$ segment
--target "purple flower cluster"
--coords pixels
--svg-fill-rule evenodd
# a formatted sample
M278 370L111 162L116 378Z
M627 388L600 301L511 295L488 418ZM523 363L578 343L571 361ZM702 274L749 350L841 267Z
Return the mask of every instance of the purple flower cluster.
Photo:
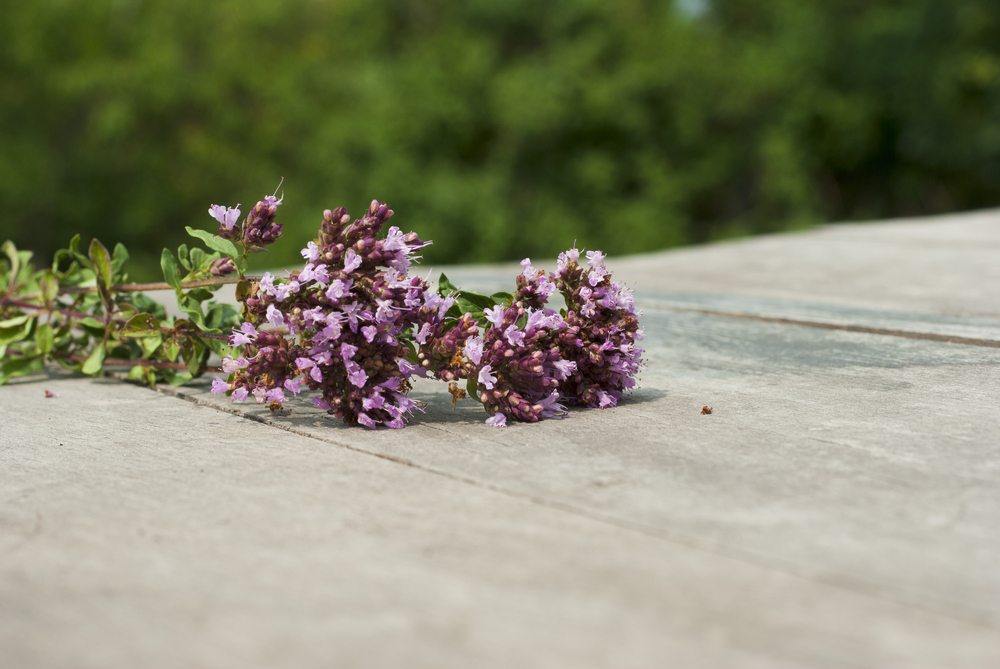
M641 367L643 350L635 344L645 335L639 326L634 297L628 289L613 281L601 251L586 252L587 266L580 265L580 251L574 248L560 254L552 280L564 297L567 308L566 317L567 331L561 339L561 352L564 359L575 363L575 369L560 385L560 395L569 404L604 408L617 405L624 392L634 388L636 375Z
M487 422L498 427L505 425L509 418L532 423L564 412L562 403L603 408L617 405L623 393L635 386L635 377L642 364L642 350L635 343L642 338L632 293L613 280L600 250L586 253L588 267L580 266L578 249L571 249L559 255L557 271L551 274L533 267L530 259L524 259L510 307L486 309L484 315L488 323L483 337L470 337L465 346L466 358L474 364L479 398L491 415ZM563 316L546 307L549 299L559 289L568 305Z
M565 408L558 402L560 382L574 369L574 364L562 359L558 343L559 335L567 326L562 317L551 309L535 309L516 302L508 308L497 306L484 312L489 324L483 336L468 339L464 346L465 356L477 367L476 378L479 399L491 416L487 421L490 425L503 426L509 418L525 422L534 422L563 413Z
M416 251L426 245L414 233L406 234L391 226L383 239L377 236L393 212L387 205L374 200L364 216L353 221L345 209L326 210L317 240L311 242L301 251L306 265L282 281L266 273L250 289L244 300L246 323L233 333L231 344L244 346L244 355L228 363L231 381L216 380L214 391L230 392L237 401L250 395L275 407L282 405L287 393L296 394L307 388L319 394L313 403L351 424L400 428L418 405L406 396L412 375L424 375L424 369L409 359L413 352L407 343L413 331L425 327L436 331L454 301L435 294L423 279L406 274ZM271 366L271 360L284 365L280 371Z
M283 201L275 195L269 195L256 203L251 209L242 224L238 223L241 213L239 206L231 207L215 204L211 205L208 214L218 222L217 235L232 240L241 240L248 250L260 250L277 240L284 227L275 220L278 208Z
M545 305L550 297L556 290L556 285L544 270L534 268L528 257L521 261L522 271L515 279L516 286L515 301L531 308L540 308Z
M487 423L501 428L510 420L533 422L565 413L564 404L597 407L615 406L624 392L634 387L643 351L635 344L642 337L631 292L613 281L600 252L588 252L585 267L576 248L559 255L557 271L551 274L524 260L513 294L502 300L460 293L438 295L424 279L408 274L417 252L427 244L414 233L404 233L394 225L382 232L393 211L386 204L374 200L361 218L353 219L344 207L325 211L317 237L301 250L305 265L281 280L266 272L242 294L245 321L229 339L242 355L224 358L222 367L229 379L214 379L212 391L230 394L236 402L252 398L277 410L290 395L315 392L314 404L354 426L400 428L419 406L407 396L413 376L429 376L447 382L455 400L467 394L457 383L464 380L469 394L482 403L489 416ZM239 233L253 247L267 237L279 200L265 198L252 209ZM239 210L219 208L213 214L228 231L237 229ZM557 290L565 299L567 309L561 314L546 305ZM459 304L470 310L469 295L493 305L463 313Z

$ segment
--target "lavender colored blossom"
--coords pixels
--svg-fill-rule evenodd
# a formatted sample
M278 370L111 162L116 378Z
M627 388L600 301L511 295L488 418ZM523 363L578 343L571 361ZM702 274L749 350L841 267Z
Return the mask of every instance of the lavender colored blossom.
M310 241L304 249L300 252L303 258L310 262L316 262L320 256L320 250L318 246L314 241Z
M293 362L300 354L300 350L280 332L256 331L251 343L243 345L240 357L233 360L228 366L234 370L231 375L228 389L232 390L232 398L237 401L241 401L252 395L258 402L269 404L272 408L279 407L285 400L283 389L285 381L293 377L295 368ZM240 333L245 334L242 327Z
M516 278L516 289L513 301L520 303L526 307L537 309L546 304L550 296L555 292L556 288L549 275L543 270L534 268L529 258L524 258L521 263L522 271Z
M497 379L497 377L493 374L492 365L487 364L480 368L477 377L478 384L487 390L492 390L495 386Z
M565 299L567 307L565 332L560 336L560 349L564 360L574 363L574 368L563 366L561 372L566 376L560 382L560 396L568 403L592 407L605 408L617 405L623 394L635 386L635 377L642 365L642 349L636 344L643 336L635 309L634 297L629 290L614 281L605 264L605 255L599 251L587 251L585 267L580 262L580 251L574 248L560 254L553 280Z
M479 398L488 412L494 416L494 425L502 419L495 417L502 414L504 423L508 418L526 422L534 422L561 414L565 411L558 401L559 378L563 375L556 364L562 360L557 340L565 325L560 315L550 309L536 310L516 302L505 309L497 307L489 317L490 325L483 335L483 352L476 378Z
M282 204L282 200L274 196L266 196L252 207L243 223L242 234L243 241L249 249L261 249L276 241L283 231L283 225L275 221L278 207Z
M485 420L486 424L497 428L501 428L506 427L507 423L507 417L502 413L496 413L491 416Z
M234 329L230 337L230 344L234 346L242 346L252 343L257 336L258 332L254 325L248 322L244 322L239 328Z
M236 207L227 207L223 205L214 204L209 207L208 214L218 222L218 234L231 239L236 228L241 212L238 204Z
M348 423L366 426L404 427L406 418L419 408L407 395L412 376L424 373L424 368L406 359L414 354L410 344L412 334L424 328L425 338L440 326L445 312L424 280L406 275L416 251L426 245L415 235L391 227L385 237L380 237L382 225L393 215L389 206L374 200L364 216L353 221L345 208L325 211L318 237L301 251L306 265L282 280L266 274L248 291L243 303L250 322L266 329L247 345L250 367L235 372L236 386L249 388L249 393L272 406L281 405L285 391L295 394L306 390L320 394L314 403ZM279 337L294 357L284 356L285 369L254 377L256 355L275 355L259 347L265 332L269 338ZM239 331L233 338L250 339L253 335ZM264 203L276 207L279 201Z
M313 405L354 426L400 428L419 407L408 395L413 377L431 376L446 382L455 403L470 393L484 405L490 426L505 427L511 420L534 422L565 413L563 402L594 407L614 406L635 383L643 352L636 344L642 337L631 292L613 281L602 252L589 250L584 264L577 248L561 253L552 275L524 260L511 298L484 310L461 314L455 304L470 304L461 294L438 295L424 279L408 274L427 242L386 223L395 214L387 204L373 200L362 217L353 219L344 207L324 211L317 237L302 248L303 267L279 279L267 272L241 293L246 321L232 332L230 342L241 354L223 359L222 369L230 378L213 380L212 390L242 401L252 398L277 410L290 396L311 392ZM258 249L274 241L282 230L274 220L281 199L274 195L255 204L241 226L232 222L233 239L242 239L248 249ZM558 289L568 307L562 315L546 305Z
M482 337L476 336L466 340L464 347L464 352L466 356L474 365L480 365L483 353L484 343Z
M266 315L267 322L276 328L284 326L285 322L283 313L273 304L267 306Z
M482 358L482 340L478 337L479 327L471 314L464 314L452 323L445 322L445 314L455 301L451 298L441 298L431 293L427 295L425 304L418 312L418 318L428 319L420 328L429 330L424 344L420 346L417 357L422 367L429 369L438 379L448 382L470 377L475 374L479 361L473 361L473 357ZM471 340L471 349L466 347ZM478 338L479 342L472 341Z

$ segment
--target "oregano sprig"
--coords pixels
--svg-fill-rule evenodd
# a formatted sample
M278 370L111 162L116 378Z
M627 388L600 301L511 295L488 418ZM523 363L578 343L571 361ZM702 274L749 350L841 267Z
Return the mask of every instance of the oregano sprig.
M0 382L35 372L51 362L92 377L114 369L142 383L185 383L213 369L223 373L212 381L212 391L280 410L289 395L313 394L313 404L353 426L402 428L420 405L408 397L413 377L432 377L446 382L454 403L468 398L482 403L491 426L504 427L509 420L533 422L565 413L564 405L612 407L632 388L642 363L641 332L632 294L613 280L600 251L587 251L584 265L576 248L560 254L555 274L537 269L525 258L512 291L484 295L459 289L442 273L435 287L409 271L428 242L385 223L395 214L387 204L374 200L361 218L353 219L344 207L324 211L316 237L302 249L304 266L283 276L246 276L248 254L264 250L283 233L275 217L282 201L276 193L259 200L242 220L240 206L211 205L208 214L218 223L215 233L187 226L187 233L201 244L162 250L163 283L130 283L127 272L128 253L120 243L110 251L97 238L83 252L79 235L56 253L49 267L35 268L31 254L4 243L0 271ZM212 298L220 286L234 283L239 310ZM170 311L144 293L156 290L173 290L175 301ZM547 304L558 292L566 305L558 311Z

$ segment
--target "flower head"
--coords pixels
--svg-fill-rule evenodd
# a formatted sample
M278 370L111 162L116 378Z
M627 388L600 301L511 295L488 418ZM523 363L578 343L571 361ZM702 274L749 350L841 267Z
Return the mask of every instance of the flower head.
M283 225L275 221L278 207L282 204L282 200L273 196L266 196L252 207L243 224L243 241L250 249L261 249L276 241L283 231Z
M371 427L402 427L407 417L419 407L407 395L410 377L425 370L407 360L410 339L418 333L426 341L442 321L437 307L432 318L424 307L424 296L430 292L425 281L406 274L413 249L421 246L415 235L392 227L385 238L380 236L380 227L393 213L387 205L374 201L363 218L352 221L346 209L326 210L317 239L303 248L304 267L281 280L265 274L247 293L243 303L252 323L266 322L279 329L268 332L268 337L280 336L294 356L283 358L286 368L279 373L273 369L245 384L257 399L276 404L278 394L266 395L274 387L293 394L306 391L317 393L316 404L348 423ZM251 378L255 357L249 356L251 368L237 372L236 377ZM274 208L280 201L262 203Z
M605 255L599 251L588 251L586 255L588 268L579 265L580 251L572 249L561 255L558 269L553 278L567 304L566 322L568 327L560 338L560 349L564 359L574 366L563 365L561 371L565 376L560 383L560 395L567 402L584 406L603 408L617 405L624 393L635 386L635 377L641 367L643 350L636 344L642 336L635 310L635 301L630 291L614 281L605 264Z
M227 207L223 205L213 204L209 207L208 214L218 222L218 234L223 237L231 239L238 235L237 223L241 214L239 206L233 207Z
M525 306L537 309L542 307L556 289L549 276L544 270L534 268L529 257L521 261L522 271L516 278L516 289L514 297L514 302L519 302Z
M560 414L564 409L557 403L559 380L564 375L557 363L562 361L558 345L558 335L566 325L556 312L546 308L538 317L533 310L516 302L507 308L496 307L483 336L483 351L477 377L479 399L491 414L526 422L533 422Z

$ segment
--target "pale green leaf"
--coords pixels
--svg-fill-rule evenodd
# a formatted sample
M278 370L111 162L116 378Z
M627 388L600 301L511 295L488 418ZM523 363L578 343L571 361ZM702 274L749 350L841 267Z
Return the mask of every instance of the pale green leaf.
M201 240L209 248L219 252L234 259L239 259L241 255L237 246L231 241L210 233L206 231L186 226L187 233L191 236Z

